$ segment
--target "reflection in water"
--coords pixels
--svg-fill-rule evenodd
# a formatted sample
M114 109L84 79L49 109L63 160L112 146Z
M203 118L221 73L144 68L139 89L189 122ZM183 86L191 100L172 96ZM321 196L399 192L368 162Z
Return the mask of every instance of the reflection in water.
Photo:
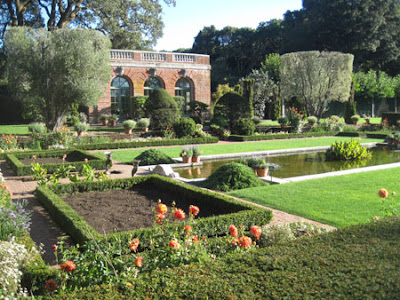
M325 161L325 157L324 152L301 153L297 154L273 156L270 155L265 157L267 163L272 163L282 167L270 171L269 175L280 178L287 178L291 177L323 173L370 166L392 163L396 162L400 162L400 151L392 151L386 148L377 147L372 149L372 157L370 160L354 161ZM179 173L181 177L188 178L205 178L209 176L221 166L237 159L229 159L231 160L208 161L203 161L203 168L195 167L196 168L179 169L174 171Z

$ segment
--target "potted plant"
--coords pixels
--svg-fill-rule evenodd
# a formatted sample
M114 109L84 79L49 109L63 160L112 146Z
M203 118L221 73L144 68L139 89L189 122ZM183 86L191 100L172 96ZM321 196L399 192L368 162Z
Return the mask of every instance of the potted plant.
M100 119L103 125L106 126L108 125L109 121L110 115L101 115Z
M74 125L74 127L75 129L78 134L78 136L81 136L83 132L84 132L88 131L89 127L89 125L85 123L83 123L79 122Z
M356 114L356 115L351 116L351 121L352 121L354 125L358 125L357 124L360 118L360 116Z
M313 116L309 116L307 119L307 121L310 126L311 127L312 127L316 124L318 120L317 121L317 117Z
M196 163L200 161L200 156L202 152L202 151L198 149L198 146L193 146L192 149L192 162L195 163Z
M256 172L259 177L264 177L268 175L268 171L269 165L265 163L263 163L256 166Z
M364 118L367 125L370 125L371 118L370 117L366 117Z
M180 154L180 155L182 158L183 163L190 163L191 158L192 156L192 152L191 148L187 147L185 148L183 148Z
M287 126L289 123L289 119L286 117L280 117L278 120L278 122L281 126L282 128Z
M230 130L226 129L224 129L222 133L223 138L226 142L228 140L231 134Z
M112 114L109 118L110 123L111 121L111 126L114 126L114 128L117 124L118 115L114 114Z
M132 129L135 128L136 124L137 123L133 120L126 120L123 122L123 126L125 130L125 134L130 134L132 133Z
M143 132L147 132L148 130L149 125L150 123L149 119L145 118L140 118L142 119L139 119L136 125L136 127L141 129Z

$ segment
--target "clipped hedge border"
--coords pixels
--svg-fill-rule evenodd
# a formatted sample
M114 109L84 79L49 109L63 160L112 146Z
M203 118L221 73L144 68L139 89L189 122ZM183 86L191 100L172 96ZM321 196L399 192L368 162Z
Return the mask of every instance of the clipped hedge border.
M158 146L167 146L178 145L197 144L218 143L219 139L216 137L205 137L203 138L184 138L178 139L160 140L140 141L124 142L122 141L110 143L96 144L97 143L81 145L73 146L77 149L88 150L101 150L110 149L133 148L147 147Z
M149 184L156 185L158 189L177 193L180 196L190 198L192 201L188 205L192 204L199 205L200 210L202 206L210 206L216 209L223 208L228 214L211 217L196 219L196 223L191 226L199 235L210 236L224 235L228 232L230 224L241 224L247 229L256 224L268 224L272 219L272 211L256 207L250 204L240 202L231 197L207 190L181 183L169 178L162 177L158 175L151 175L147 176L141 176L125 179L118 179L87 183L84 182L60 185L54 185L38 186L35 192L36 196L46 208L55 221L77 242L81 244L94 238L100 242L115 243L130 240L134 237L138 238L143 242L141 247L146 248L151 236L154 235L154 228L145 228L103 235L99 233L92 227L67 204L58 195L77 193L81 192L115 190L129 188L135 185ZM185 223L181 222L178 226L184 227ZM172 227L176 227L176 224L166 225Z
M62 156L65 154L69 155L73 153L78 153L82 156L88 158L88 163L92 168L97 169L106 169L106 158L99 155L90 153L77 149L64 149L62 150L47 150L31 151L11 153L6 154L5 158L7 162L11 168L16 174L18 176L32 175L33 173L30 165L26 165L21 163L19 159L24 158L29 158L35 155L38 157L49 157ZM62 165L60 164L56 164L43 164L42 167L47 169L48 174L52 173ZM86 163L78 161L79 162L67 162L64 164L75 166L78 170Z

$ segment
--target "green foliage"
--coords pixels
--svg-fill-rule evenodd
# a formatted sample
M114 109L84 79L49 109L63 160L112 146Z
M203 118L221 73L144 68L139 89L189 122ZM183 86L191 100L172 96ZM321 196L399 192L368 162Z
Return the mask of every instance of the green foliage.
M17 201L14 205L8 207L4 206L0 206L0 241L10 241L14 237L20 237L28 234L31 222L31 218L32 212L26 209L27 203L25 199L21 201Z
M350 54L345 54L336 52L305 51L285 54L281 58L282 62L280 75L281 79L281 83L280 87L282 100L287 102L293 98L301 100L306 109L308 115L313 115L318 117L322 117L322 113L327 110L329 102L334 100L343 102L348 100L350 95L351 81L351 75L354 56Z
M253 121L251 119L247 118L243 118L236 120L234 123L232 130L234 134L243 135L250 135L254 134L255 130L255 125Z
M230 140L235 141L251 141L270 140L291 139L301 138L312 137L333 136L338 133L336 132L329 132L325 131L321 132L314 132L310 131L312 132L297 133L265 134L260 134L248 136L234 135L230 135Z
M123 123L123 127L128 129L132 129L135 128L136 124L137 123L133 120L125 120Z
M42 123L33 123L29 124L28 128L30 132L35 133L42 133L47 131L47 130L46 126Z
M313 116L311 116L307 117L307 119L308 123L312 126L316 124L318 120L317 121L317 117Z
M193 119L191 118L184 117L173 123L173 129L177 138L179 138L192 137L194 134L196 129L196 125Z
M257 177L252 169L242 164L233 162L226 164L221 167L208 178L205 182L201 183L201 185L207 188L224 192L234 190L265 185L265 183Z
M110 78L109 66L110 48L110 40L102 34L91 30L73 29L62 29L51 31L40 29L36 30L23 27L14 27L7 31L4 45L8 55L7 59L10 89L15 93L18 99L31 99L41 102L37 104L46 125L51 130L61 128L65 117L75 105L94 106L102 96L104 87Z
M253 79L243 79L242 81L241 79L242 90L242 94L243 98L247 101L250 112L250 116L253 117L254 115L254 98L255 80Z
M351 119L352 122L357 124L360 119L360 116L356 114L354 115L352 115L350 119Z
M360 142L352 139L350 142L334 142L331 147L326 152L326 160L357 160L368 159L372 156L368 148L362 146Z
M89 127L90 127L89 124L83 123L82 123L79 122L74 125L75 130L79 133L80 132L84 132L88 131Z
M352 116L356 114L356 102L354 101L346 101L344 104L344 115L345 123L348 124L352 124L351 117Z
M210 121L211 125L216 125L223 128L228 128L229 126L229 121L225 116L219 115L214 115L212 119Z
M289 123L289 119L286 117L279 117L278 119L278 123L282 125L288 125Z
M257 125L261 123L261 119L258 117L256 116L252 118L253 123L257 126Z
M159 150L157 149L150 149L143 151L141 154L134 158L136 160L140 160L140 164L141 166L145 165L149 165L166 164L174 163L174 160L170 157Z
M145 104L148 98L148 96L134 96L133 98L132 96L131 109L131 114L132 118L136 120L147 116L147 114L145 110Z
M199 101L193 100L188 103L189 107L189 109L192 115L200 117L202 116L202 114L208 111L208 105L205 103Z
M214 116L223 116L229 120L229 127L232 128L235 121L241 118L251 117L251 109L248 102L239 94L235 92L229 92L221 97L217 102L214 109Z
M161 88L153 91L147 100L145 106L147 111L150 116L150 127L155 130L165 130L166 128L171 126L173 122L177 119L179 115L179 111L176 103L172 96L164 89Z
M138 120L136 124L137 128L147 128L150 124L150 123L149 119L145 118L142 118Z

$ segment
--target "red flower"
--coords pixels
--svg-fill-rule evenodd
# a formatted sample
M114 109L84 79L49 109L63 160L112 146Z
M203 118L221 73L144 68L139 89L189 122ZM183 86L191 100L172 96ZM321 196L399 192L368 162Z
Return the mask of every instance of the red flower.
M180 220L185 218L185 212L181 209L175 209L174 213L175 217L175 218Z
M60 267L64 272L68 272L69 273L73 271L76 267L77 266L73 263L75 262L70 261L66 261L66 262L60 265Z
M230 235L233 237L237 237L238 235L238 228L237 230L236 226L232 225L231 224L229 228L230 230Z
M135 263L138 268L141 268L143 264L143 258L139 256L139 257L136 258Z
M190 204L189 210L192 215L197 216L197 215L199 212L199 208L197 206L191 205Z
M238 242L238 239L236 238L231 241L231 245L236 246Z
M179 244L176 240L172 240L169 242L169 246L174 249L179 249L180 245Z
M58 247L56 244L53 244L52 247L53 250L56 251L57 251Z
M159 214L156 215L155 218L156 223L161 224L165 219L166 218L164 214L159 213Z
M198 235L195 235L192 237L193 243L197 243L199 240L197 236Z
M389 192L385 189L383 188L379 190L378 195L383 198L385 198L389 196Z
M135 237L129 245L129 247L132 252L136 252L139 246L139 239L136 238Z
M50 292L56 290L57 286L56 282L53 280L47 280L45 284L45 286L46 290Z
M260 227L258 226L251 226L251 229L250 230L253 235L258 239L260 239L260 236L262 231Z
M186 225L184 229L185 233L191 232L192 231L192 227L190 225Z
M161 214L165 214L167 211L167 206L165 204L159 203L157 209L157 211Z
M243 248L249 248L252 244L252 239L250 237L244 236L242 236L238 238L238 242L240 247Z

